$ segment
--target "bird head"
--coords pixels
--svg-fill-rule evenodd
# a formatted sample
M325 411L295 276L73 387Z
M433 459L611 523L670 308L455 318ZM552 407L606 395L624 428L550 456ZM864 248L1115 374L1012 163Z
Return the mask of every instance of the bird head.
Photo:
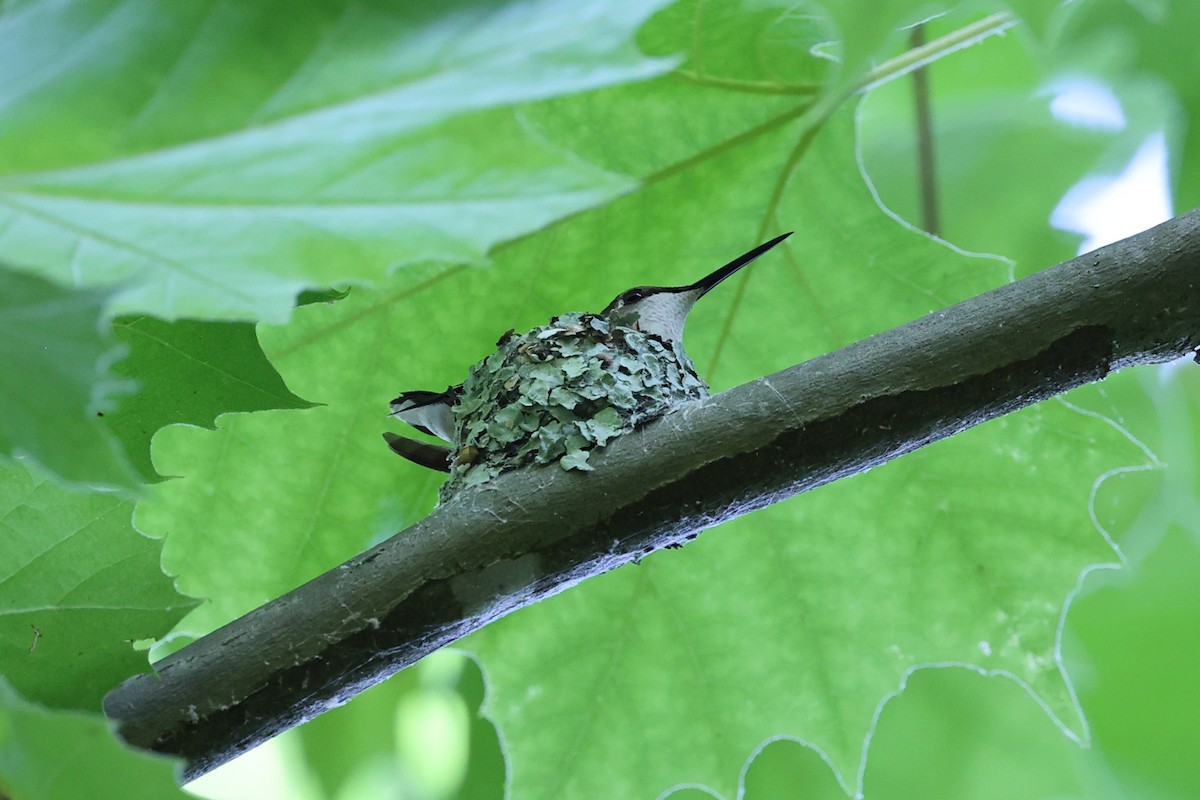
M789 232L759 246L716 270L693 284L676 287L640 286L622 292L601 313L615 324L635 328L673 343L681 343L685 322L690 311L698 300L726 279L790 236Z

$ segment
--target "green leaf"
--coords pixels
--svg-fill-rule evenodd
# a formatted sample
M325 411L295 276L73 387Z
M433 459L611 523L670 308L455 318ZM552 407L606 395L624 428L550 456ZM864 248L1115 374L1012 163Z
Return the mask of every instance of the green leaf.
M1192 77L1200 68L1200 55L1194 45L1194 34L1200 24L1200 5L1187 2L1103 0L1081 3L1064 27L1060 49L1075 62L1113 86L1133 127L1142 129L1146 135L1155 130L1165 131L1169 144L1177 149L1177 157L1169 160L1171 187L1176 208L1192 208L1200 203L1200 138L1195 120L1200 111L1200 87ZM1151 125L1146 125L1147 114L1141 107L1149 100L1161 109Z
M1061 731L1025 687L1009 677L956 666L917 669L905 677L901 689L881 706L858 781L851 781L849 790L840 788L831 770L815 751L792 740L773 741L757 754L745 772L744 800L779 800L796 797L839 799L848 795L869 798L922 798L926 800L984 800L1016 797L1039 798L1111 796L1088 793L1092 786L1080 776L1079 764L1084 761L1084 751Z
M485 689L478 664L459 653L445 650L358 696L345 706L337 708L295 731L305 750L307 770L319 780L328 798L349 795L348 786L362 781L364 774L376 773L386 793L402 786L406 796L430 796L468 800L501 799L504 795L504 761L495 727L478 713ZM422 753L412 752L410 737L415 730L424 741L423 748L435 747L470 754L464 773L437 774ZM420 711L430 705L460 705L466 713L461 728L441 724ZM432 776L441 782L437 787L428 785Z
M825 0L821 4L835 24L840 35L831 45L835 55L841 62L837 86L844 89L852 87L866 69L903 39L902 29L944 12L955 4L946 0Z
M0 517L3 521L4 560L0 564L0 671L25 697L53 707L99 710L102 695L130 674L149 671L146 653L134 650L134 642L164 636L196 602L179 595L159 565L160 546L130 528L131 500L109 494L68 493L39 471L18 462L0 466Z
M127 346L129 355L115 366L115 373L138 381L139 392L123 401L117 411L108 413L103 419L124 445L145 481L153 481L157 476L150 461L150 439L160 428L176 422L212 428L218 415L229 412L313 406L290 392L262 352L252 324L191 321L166 322L152 317L122 318L113 323L117 339Z
M0 675L0 792L12 800L167 800L192 797L179 789L175 778L180 761L139 751L122 743L112 731L112 724L101 715L51 710L22 698L7 680Z
M480 264L490 247L628 191L632 182L533 137L515 104L651 77L669 68L670 60L644 58L629 41L657 2L530 3L473 1L381 8L321 0L290 3L286 15L269 5L198 2L167 7L149 0L78 0L65 4L27 4L7 8L0 18L0 85L6 86L5 125L0 131L0 248L13 262L58 279L88 285L122 282L112 302L117 312L230 319L286 319L303 289L356 280L379 281L397 267L435 259ZM586 20L587 46L581 46L580 21ZM60 56L72 52L68 69Z
M259 334L267 355L295 391L323 404L306 410L273 410L220 416L213 431L177 425L160 430L153 443L154 464L164 474L184 477L152 486L135 513L139 530L165 537L163 562L185 593L212 599L186 619L184 629L201 635L300 584L428 513L442 476L419 468L411 471L378 438L387 424L388 403L398 392L396 377L413 358L412 348L389 346L398 335L417 343L413 332L422 330L420 322L394 314L407 280L420 286L431 270L413 270L394 277L395 294L358 289L337 304L300 307L288 327L261 326ZM469 361L460 361L458 368L464 376Z
M1079 679L1080 700L1088 715L1096 754L1105 756L1106 768L1092 767L1097 776L1106 773L1131 796L1183 799L1194 795L1200 780L1200 769L1194 756L1200 743L1195 721L1200 713L1200 695L1196 693L1194 678L1200 668L1200 601L1195 590L1200 573L1200 530L1194 517L1156 533L1164 539L1132 572L1090 575L1081 596L1071 607L1064 637L1064 656ZM1194 487L1188 494L1193 516L1196 503Z
M835 63L816 52L836 35L830 20L814 6L809 13L787 13L798 4L788 0L757 2L753 0L729 0L719 3L708 3L701 0L679 0L660 11L639 31L638 42L648 53L660 55L683 54L684 60L673 74L684 80L701 85L731 87L735 86L752 87L762 91L790 92L798 95L815 94Z
M305 761L309 770L320 783L326 797L338 797L346 785L373 763L394 761L396 754L395 739L396 711L398 702L419 692L418 668L404 671L358 695L345 705L326 713L292 733L300 742L305 752Z
M588 463L589 452L581 449L569 450L558 462L561 468L565 470L593 471L595 468Z
M349 294L350 289L325 288L323 289L308 289L301 292L297 297L296 302L297 306L307 305L317 303L333 303L343 299Z
M1174 479L1170 471L1142 472L1155 478L1163 501L1140 505L1121 527L1123 545L1140 553L1130 569L1090 571L1083 579L1064 616L1061 637L1062 665L1089 723L1086 744L1066 738L1036 697L1010 677L959 668L919 668L906 677L900 691L882 705L863 759L863 785L849 790L871 798L880 796L956 800L1021 797L1148 797L1177 800L1193 796L1200 774L1193 755L1200 743L1193 721L1200 712L1191 683L1200 659L1200 607L1194 588L1200 573L1195 487ZM746 800L767 800L798 796L826 796L834 777L813 751L792 742L774 742L757 754L745 774ZM1168 385L1158 398L1168 407L1162 419L1163 430L1179 443L1175 416L1197 379L1168 367L1141 369L1119 376L1117 383ZM1196 442L1187 440L1174 454L1171 465L1190 472L1196 463ZM1128 486L1117 493L1128 500ZM1003 783L990 779L1005 774Z
M816 96L823 88L835 97L861 80L867 69L890 54L902 37L902 28L939 13L952 5L944 0L833 0L799 3L794 0L735 0L712 4L699 0L682 0L661 11L642 31L638 40L649 52L663 54L686 51L685 59L676 73L679 78L701 86L766 94Z
M1144 457L1117 434L1057 403L1048 403L973 430L924 451L725 526L678 552L657 555L510 616L466 640L481 658L492 687L486 711L504 730L515 793L532 796L652 794L676 783L696 783L733 797L739 766L763 739L796 736L821 747L844 778L854 774L876 704L907 665L951 659L1010 670L1031 684L1066 724L1078 726L1076 710L1052 658L1060 603L1083 567L1116 557L1089 521L1088 490L1100 471ZM889 222L863 185L845 177L856 173L849 112L843 112L809 143L795 127L762 137L555 231L555 262L580 263L608 230L652 230L666 242L688 240L689 249L729 236L732 226L683 230L677 220L704 219L703 204L724 205L726 216L754 223L761 233L800 228L778 259L762 259L740 279L743 285L705 298L688 321L688 347L702 367L724 352L710 376L716 388L739 383L942 307L1003 279L1003 266L965 257ZM672 260L649 236L607 243L604 255L618 286L648 282L644 264L692 262L685 251ZM785 183L778 208L769 205L769 191L745 191L765 174ZM771 173L788 147L807 147L792 174ZM737 186L690 201L685 186ZM668 272L653 283L685 283L688 272ZM529 257L516 248L509 254L514 265Z
M468 642L483 661L491 686L487 709L505 733L515 795L652 795L677 782L696 782L732 796L739 766L765 737L802 736L827 752L844 775L852 775L875 705L907 666L926 660L974 661L1010 670L1028 680L1064 720L1074 723L1074 708L1053 662L1053 634L1062 597L1085 565L1114 557L1086 515L1087 492L1099 471L1142 456L1103 425L1052 402L731 525L686 548L600 578L493 625ZM170 533L164 559L186 590L216 598L188 622L207 630L314 575L420 513L437 478L384 452L377 440L387 402L399 390L457 383L506 328L528 329L563 311L600 307L631 284L685 284L775 231L798 227L804 234L698 305L688 329L688 347L719 388L750 379L941 307L1004 280L1004 266L963 256L890 222L858 181L848 111L808 142L801 127L782 123L746 134L717 113L701 143L725 136L730 144L691 154L644 190L503 250L489 272L459 270L399 276L386 291L358 291L337 305L301 308L290 326L262 328L263 347L294 390L328 404L316 410L223 416L215 432L171 427L155 439L156 464L185 478L160 486L138 509L142 528ZM678 85L666 81L638 89L678 99ZM779 174L780 152L801 155L796 173ZM600 100L580 98L575 113L599 113ZM470 309L470 313L428 314L429 308ZM771 188L781 181L781 201L773 206ZM386 348L399 335L412 345ZM725 224L706 224L718 210Z
M941 798L963 800L1004 800L1014 797L1093 797L1075 767L1082 753L1078 744L1067 737L1024 686L1004 675L987 674L957 667L919 669L907 677L902 692L882 708L867 757L862 789L865 797Z
M1086 0L1082 3L1063 2L1040 0L1004 0L1004 5L1008 6L1038 37L1045 38L1053 35L1065 19L1079 6L1096 0Z
M181 591L211 599L184 622L187 632L203 634L287 591L360 551L368 542L392 534L429 512L441 477L396 458L379 440L389 400L405 389L440 387L463 380L470 366L495 351L496 336L511 327L526 331L562 311L603 308L620 290L645 281L647 264L672 265L680 256L678 246L667 231L624 243L605 234L571 235L564 257L546 261L524 250L483 271L425 265L397 272L380 288L355 290L339 303L299 307L288 326L259 326L262 347L293 392L324 405L304 412L274 411L220 417L215 433L180 426L164 429L152 443L157 470L184 478L156 486L137 507L138 529L166 538L164 566L178 575ZM646 180L695 160L710 161L756 126L769 131L797 112L794 98L750 104L738 94L724 98L664 79L643 109L646 93L594 93L524 107L525 126L540 140L609 168L647 170ZM684 138L670 134L673 102L689 103L706 122ZM745 234L731 234L722 247L704 246L702 265L718 264L745 250ZM693 206L681 221L686 227L712 210ZM649 116L631 125L642 110ZM257 509L251 522L244 510Z
M1009 670L1029 681L1064 721L1078 727L1074 706L1052 659L1059 604L1082 566L1114 556L1088 522L1084 501L1094 472L1059 469L1087 428L1064 412L1036 411L962 435L953 441L710 533L677 553L655 556L511 616L475 635L465 643L483 659L492 688L487 713L503 729L515 780L535 797L542 786L587 794L601 786L619 795L693 781L733 797L739 766L762 740L775 736L801 737L826 752L844 780L852 780L878 698L894 687L903 666L930 661L960 661ZM1067 494L1081 499L1072 507L1058 501ZM1003 528L988 524L988 517L1004 519ZM603 765L622 764L617 776Z
M0 372L0 453L10 456L27 454L67 481L131 488L139 484L116 441L99 419L109 407L115 394L129 388L115 383L107 368L118 352L100 320L107 293L96 290L73 290L0 266L0 353L5 368Z
M1049 227L1050 216L1069 189L1101 166L1107 149L1130 155L1142 139L1133 132L1087 127L1055 118L1051 107L1057 93L1069 86L1066 80L1047 81L1043 55L1031 50L1024 36L1001 36L927 67L933 130L935 196L942 238L970 251L1001 254L1014 260L1025 274L1074 255L1080 238ZM864 167L886 206L917 227L923 226L917 187L919 178L911 80L898 80L872 91L862 105L859 125ZM952 14L927 25L929 39L941 35L970 20L966 14ZM999 214L990 199L1002 195L1004 212Z
M378 441L389 399L404 390L457 384L506 329L527 330L562 312L602 308L618 292L635 284L683 285L774 234L795 228L799 234L698 305L688 327L688 350L717 389L749 380L943 307L1008 279L1005 265L963 255L898 225L876 206L858 170L851 109L844 109L815 131L800 121L809 100L666 78L522 107L523 129L553 150L642 181L639 190L497 249L488 271L420 265L331 305L306 306L286 325L260 327L263 348L293 391L326 404L318 409L225 415L214 432L173 426L155 437L155 464L182 479L157 486L137 509L139 527L167 537L164 561L188 591L215 599L187 620L187 629L202 633L297 585L427 512L439 477L394 457ZM685 781L733 797L741 766L769 736L801 737L825 751L844 779L854 774L878 702L914 663L955 660L1008 670L1029 683L1065 726L1079 726L1074 705L1053 658L1060 604L1083 567L1116 557L1089 517L1088 498L1097 474L1146 456L1105 423L1052 401L712 532L691 545L594 580L496 623L469 641L491 682L486 711L504 731L513 797L652 796Z
M854 793L840 784L830 766L817 749L789 739L779 739L767 743L755 755L745 771L743 782L744 800L790 800L798 796L811 800L843 800ZM685 800L703 800L703 796L698 794ZM673 795L671 800L684 800Z

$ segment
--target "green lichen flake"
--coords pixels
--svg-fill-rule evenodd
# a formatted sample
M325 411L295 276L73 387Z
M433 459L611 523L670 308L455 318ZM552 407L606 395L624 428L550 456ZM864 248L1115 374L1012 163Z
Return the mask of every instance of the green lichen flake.
M440 491L444 501L462 486L479 485L505 471L524 465L558 463L562 469L593 470L588 461L591 449L604 446L614 437L658 417L683 401L707 397L708 389L681 347L593 314L571 313L552 318L549 324L521 336L505 336L496 351L471 368L455 408L455 453L449 477Z

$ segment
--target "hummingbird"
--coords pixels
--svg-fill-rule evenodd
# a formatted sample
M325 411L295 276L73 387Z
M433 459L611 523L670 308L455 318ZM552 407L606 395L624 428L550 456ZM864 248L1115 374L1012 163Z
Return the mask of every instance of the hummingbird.
M698 300L728 278L789 237L792 232L788 232L754 248L692 284L674 287L640 286L623 291L610 302L600 314L615 325L628 327L658 338L681 351L684 327L689 313ZM417 390L403 392L390 403L391 415L423 432L453 443L455 422L453 411L464 386L460 384L439 392ZM417 464L439 471L449 472L455 455L451 448L431 444L386 432L383 437L394 452ZM503 345L512 332L501 337L498 347Z

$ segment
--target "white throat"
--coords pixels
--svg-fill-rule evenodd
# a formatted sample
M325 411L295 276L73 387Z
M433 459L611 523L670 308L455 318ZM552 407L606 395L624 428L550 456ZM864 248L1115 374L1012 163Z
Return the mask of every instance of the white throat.
M636 312L638 315L638 327L642 332L654 334L670 342L682 344L683 330L688 314L700 295L700 290L679 292L665 292L654 294L624 308L625 313Z

